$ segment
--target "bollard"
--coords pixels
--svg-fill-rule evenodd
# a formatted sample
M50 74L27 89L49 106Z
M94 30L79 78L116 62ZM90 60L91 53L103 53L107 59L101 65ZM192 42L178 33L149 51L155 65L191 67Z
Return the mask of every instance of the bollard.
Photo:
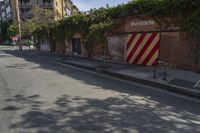
M164 72L164 76L163 80L167 80L166 75L167 77L167 66L165 62Z
M163 79L163 80L167 80L167 63L163 61L159 61L157 62L159 66L160 64L164 65ZM154 68L154 79L157 79L156 70L157 72L156 67L156 65Z
M154 70L154 74L153 78L156 79L157 79L156 72L156 68L157 66L155 64Z

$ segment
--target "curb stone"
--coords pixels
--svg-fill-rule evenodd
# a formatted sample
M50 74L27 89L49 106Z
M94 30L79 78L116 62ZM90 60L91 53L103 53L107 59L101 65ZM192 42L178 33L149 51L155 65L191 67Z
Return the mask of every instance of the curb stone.
M137 83L138 83L151 86L160 89L168 91L182 95L189 97L200 99L200 91L193 89L179 86L173 85L162 83L161 83L154 81L144 79L133 77L126 75L118 73L117 73L103 69L100 67L101 65L93 67L84 65L82 65L70 62L63 61L59 61L59 63L70 65L76 67L82 68L87 70L100 73L111 76L116 78L125 80L130 81Z
M200 91L196 90L194 90L187 88L174 85L170 85L166 84L153 81L137 78L121 74L108 71L104 70L97 70L101 73L115 77L125 80L126 80L138 83L147 85L160 88L161 89L162 89L172 92L187 96L200 99Z
M174 85L171 85L157 82L144 79L136 78L137 77L132 77L130 76L117 73L105 70L98 67L83 66L83 65L73 63L69 62L62 62L62 63L70 65L81 68L86 69L92 71L93 71L107 75L121 79L130 81L142 84L147 85L154 87L155 87L165 90L175 93L176 93L190 97L195 98L196 98L200 99L200 91L196 90L194 90L187 88Z

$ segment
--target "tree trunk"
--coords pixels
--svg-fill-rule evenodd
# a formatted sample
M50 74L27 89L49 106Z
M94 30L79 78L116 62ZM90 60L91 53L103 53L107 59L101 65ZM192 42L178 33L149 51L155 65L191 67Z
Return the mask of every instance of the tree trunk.
M50 48L50 52L52 55L53 52L53 48L51 39L49 37Z
M39 53L40 51L40 45L41 41L39 37L39 34L38 36L38 47L37 45L38 49Z
M63 40L62 43L63 47L62 50L62 54L66 54L66 49L65 40Z
M91 58L91 56L93 53L93 48L89 48L88 57L89 58Z

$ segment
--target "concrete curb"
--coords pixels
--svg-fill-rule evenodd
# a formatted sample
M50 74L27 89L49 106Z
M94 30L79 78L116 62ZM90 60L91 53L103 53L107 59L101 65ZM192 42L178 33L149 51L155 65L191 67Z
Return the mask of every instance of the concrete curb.
M173 85L161 83L154 81L143 79L126 75L109 71L97 66L95 67L88 66L75 63L71 62L64 61L60 61L57 63L69 65L80 68L95 72L101 73L106 75L111 76L116 78L125 80L146 85L147 85L158 88L159 89L166 90L175 93L190 97L195 98L196 98L200 99L200 91L194 89L182 87L180 86ZM49 60L51 60L50 58Z
M75 63L67 62L62 61L61 63L73 66L81 68L92 71L96 71L96 67L92 67L78 64Z
M61 63L65 64L81 68L100 73L121 79L130 81L142 84L147 85L158 88L159 89L166 90L171 92L176 93L190 97L195 98L196 98L200 99L200 91L196 90L191 90L193 89L178 86L174 85L166 84L157 82L144 79L136 78L138 77L133 77L126 75L113 72L102 69L97 67L98 68L86 66L69 62L63 62Z
M97 70L101 73L112 76L116 77L121 79L130 81L143 84L159 88L159 89L163 89L168 91L176 93L187 96L200 99L200 91L196 90L193 90L189 88L181 87L179 86L166 84L153 81L142 79L121 74L108 71L104 70L100 69L102 70Z

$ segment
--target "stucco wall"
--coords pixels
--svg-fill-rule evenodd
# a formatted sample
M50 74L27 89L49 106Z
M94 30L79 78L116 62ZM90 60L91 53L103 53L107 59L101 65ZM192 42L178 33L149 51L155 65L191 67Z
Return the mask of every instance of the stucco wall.
M72 47L71 43L67 40L65 41L66 49L66 54L69 55L72 53Z
M197 72L200 72L200 65L196 65L194 62L194 60L192 56L192 54L193 54L191 50L192 49L191 45L192 46L191 42L189 41L188 36L185 32L180 32L180 41L177 45L176 54L177 52L176 57L176 62L177 68L179 68L187 70L193 70Z
M176 68L176 64L177 52L176 54L178 47L177 49L180 38L179 36L179 32L164 32L162 33L161 34L160 46L159 59L166 62L167 62L168 66L175 68Z
M53 3L54 1L53 6L54 4L54 9L58 12L61 17L63 16L63 7L62 7L64 3L61 3L64 1L60 0L54 0ZM57 20L58 20L61 18L58 16L54 18Z
M108 48L107 54L108 52L107 57L107 59L110 60L115 61L124 62L125 53L124 49L125 51L125 45L124 45L126 42L125 36L123 35L114 35L110 37L108 37L108 43L107 50Z

